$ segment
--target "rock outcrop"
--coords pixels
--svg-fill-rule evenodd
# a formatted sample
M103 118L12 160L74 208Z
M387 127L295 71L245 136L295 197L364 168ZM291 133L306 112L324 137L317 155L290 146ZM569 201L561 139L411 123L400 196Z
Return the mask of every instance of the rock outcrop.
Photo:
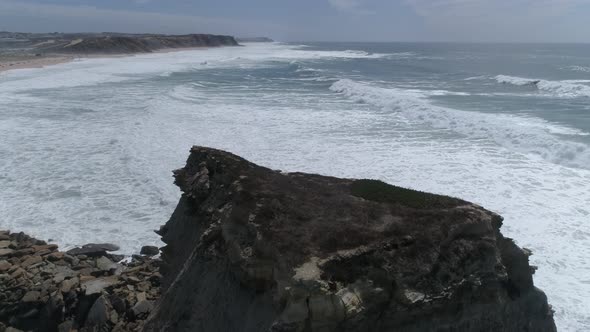
M183 194L171 219L158 231L166 245L162 250L162 296L145 324L144 331L516 331L556 331L551 310L544 293L533 286L533 270L528 261L530 251L521 249L501 234L502 217L478 206L458 199L419 192L388 185L380 181L343 179L303 173L284 173L258 166L230 153L202 147L193 147L185 168L175 171L175 179Z
M140 331L144 322L160 293L159 260L135 255L130 263L116 263L125 257L105 253L117 247L106 244L94 244L71 250L66 253L58 251L58 247L30 237L22 233L10 233L6 231L0 231L0 332L33 331L61 332L78 331Z

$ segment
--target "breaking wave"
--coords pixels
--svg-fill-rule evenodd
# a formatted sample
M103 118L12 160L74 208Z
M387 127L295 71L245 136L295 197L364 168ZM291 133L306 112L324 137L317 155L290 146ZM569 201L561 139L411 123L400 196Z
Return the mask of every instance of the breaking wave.
M518 86L531 86L535 87L541 91L549 93L557 97L567 98L584 97L590 97L590 86L570 81L552 81L540 79L534 79L503 75L497 75L495 78L498 83L507 84Z
M475 140L488 139L505 148L521 153L538 156L551 162L571 167L588 168L590 164L590 147L582 143L569 140L565 136L587 135L587 133L571 128L554 124L537 118L498 114L490 114L465 111L434 105L428 99L429 93L426 91L379 87L347 79L343 79L334 83L329 89L355 101L374 105L387 110L398 112L407 120L427 125L439 129L448 129Z

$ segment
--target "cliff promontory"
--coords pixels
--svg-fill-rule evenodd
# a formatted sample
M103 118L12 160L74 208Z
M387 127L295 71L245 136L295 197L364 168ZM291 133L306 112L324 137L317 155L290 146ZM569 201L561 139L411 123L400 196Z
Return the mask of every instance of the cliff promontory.
M202 147L193 147L185 168L175 171L175 179L183 194L171 219L158 231L166 245L162 250L162 295L144 326L145 331L467 331L555 331L551 308L544 293L533 285L534 268L528 262L530 251L520 248L510 239L501 235L502 217L476 205L458 199L419 192L389 185L379 181L342 179L304 173L285 173L258 166L230 153Z
M59 54L89 55L102 54L122 54L145 53L166 49L190 48L198 47L238 46L238 42L232 36L204 34L170 35L154 34L94 33L73 33L69 34L59 33L42 34L38 33L18 33L0 32L0 52L5 49L17 54L23 54L30 53L38 55Z

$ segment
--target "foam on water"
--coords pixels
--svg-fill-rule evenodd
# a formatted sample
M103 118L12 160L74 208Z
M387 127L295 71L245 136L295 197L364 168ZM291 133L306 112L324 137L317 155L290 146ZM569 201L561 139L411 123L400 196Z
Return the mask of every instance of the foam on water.
M590 67L584 66L572 66L568 67L569 70L581 72L588 73L590 73Z
M226 149L265 166L288 171L303 171L352 178L375 178L407 187L460 197L480 204L505 216L503 232L534 252L532 263L539 266L534 282L548 293L561 332L590 330L590 232L587 225L590 218L590 175L587 144L575 140L587 132L537 118L462 110L433 104L432 97L464 98L475 95L445 87L405 89L386 81L339 80L327 69L320 72L306 69L321 69L324 60L332 67L337 61L375 61L375 53L319 50L276 44L145 55L125 58L93 59L41 69L10 72L0 78L0 101L0 227L24 231L43 238L52 238L65 247L91 242L112 242L121 245L124 253L136 253L141 245L160 244L152 231L168 220L180 195L172 183L171 170L182 167L192 144Z
M458 110L432 105L427 99L428 92L394 88L377 87L344 79L332 84L331 90L342 93L353 100L371 104L398 112L405 118L416 123L423 123L438 129L448 129L467 136L471 139L489 139L502 146L509 149L541 157L549 161L575 167L590 168L590 147L582 143L565 140L561 137L555 137L556 132L563 135L586 135L587 133L554 124L535 118L530 118L508 115L488 114Z
M503 75L499 75L494 78L500 83L516 85L517 86L535 86L541 91L550 93L555 96L567 98L582 97L590 97L590 86L581 83L582 81L573 82L571 81L552 81L540 79L534 79L511 76Z

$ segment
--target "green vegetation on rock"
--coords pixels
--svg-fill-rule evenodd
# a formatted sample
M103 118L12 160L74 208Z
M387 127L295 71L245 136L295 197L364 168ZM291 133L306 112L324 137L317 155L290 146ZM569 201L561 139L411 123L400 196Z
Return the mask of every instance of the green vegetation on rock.
M385 203L398 203L408 207L420 209L445 208L451 208L466 203L458 199L446 196L432 194L390 185L382 181L376 180L363 179L354 181L351 187L352 195L373 201Z

